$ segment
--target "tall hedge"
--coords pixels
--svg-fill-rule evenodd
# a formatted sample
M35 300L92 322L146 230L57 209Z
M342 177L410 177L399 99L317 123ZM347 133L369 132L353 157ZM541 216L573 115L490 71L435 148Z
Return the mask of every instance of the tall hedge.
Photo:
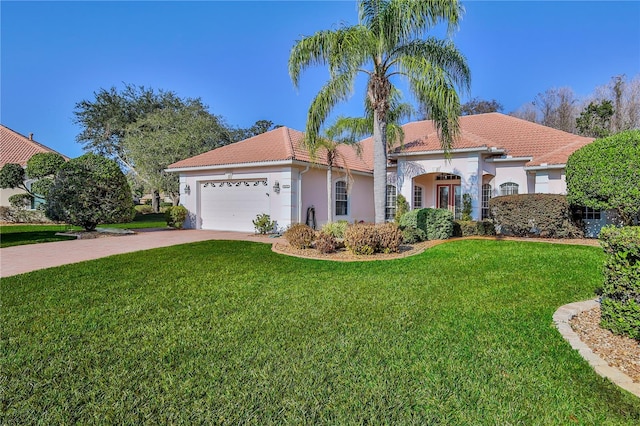
M519 194L492 198L489 202L490 211L494 221L497 234L520 236L535 236L551 238L574 238L583 236L583 232L577 222L573 219L570 207L565 196L558 194Z
M599 210L616 209L624 222L629 225L640 211L640 130L630 130L605 138L596 140L576 151L568 158L566 168L567 195L569 203L580 206L584 206Z
M640 226L619 228L608 226L603 228L600 234L600 241L606 255L604 270L604 281L601 305L601 325L617 334L623 334L640 341Z
M131 191L126 178L120 168L115 162L104 157L89 153L63 164L56 174L48 195L46 215L51 219L65 222L74 225L81 226L87 230L94 230L98 224L107 223L128 222L132 220L135 213Z

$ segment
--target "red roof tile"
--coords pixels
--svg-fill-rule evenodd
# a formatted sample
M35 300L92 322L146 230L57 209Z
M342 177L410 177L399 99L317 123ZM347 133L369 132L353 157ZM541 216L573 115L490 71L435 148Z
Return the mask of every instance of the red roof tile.
M3 125L0 125L0 167L7 163L18 163L24 167L30 157L37 153L42 153L57 152ZM68 159L64 154L63 158Z
M506 155L513 157L533 157L526 165L530 166L544 164L565 164L569 155L576 150L593 141L593 138L583 137L510 116L498 113L487 113L460 117L461 136L454 144L454 149L491 147L495 147L506 151ZM405 143L402 149L396 149L394 153L411 153L437 151L441 150L439 138L431 120L409 123L403 126L405 134Z
M281 127L245 140L221 147L193 157L171 164L169 169L230 165L271 162L291 160L313 163L308 150L303 147L304 134L299 131L285 127ZM358 157L356 150L351 147L344 146L338 149L351 170L371 172L371 169L363 159ZM315 163L326 165L325 156L321 149L316 156ZM342 166L342 161L338 159L338 165Z
M497 148L505 151L505 155L513 157L532 157L527 166L546 164L565 164L569 155L594 139L579 136L499 113L490 113L460 117L461 136L454 144L454 149L477 148ZM289 160L312 162L309 154L302 144L304 136L302 132L284 127L279 128L172 164L168 168L186 168L270 162ZM412 153L425 153L441 151L441 145L432 121L428 120L404 124L405 139L403 147L394 150L393 154ZM349 168L353 170L369 172L373 171L373 142L371 137L360 142L361 153L360 157L352 147L340 147L340 151ZM316 162L325 165L324 156L321 150L317 155Z

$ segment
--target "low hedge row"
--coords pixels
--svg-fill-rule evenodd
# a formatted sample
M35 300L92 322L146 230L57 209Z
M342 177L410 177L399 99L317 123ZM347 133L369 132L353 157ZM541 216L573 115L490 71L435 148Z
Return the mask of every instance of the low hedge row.
M551 238L578 238L583 236L583 231L577 222L573 219L570 207L565 195L553 194L519 194L492 198L489 202L490 211L498 234L517 236L533 236Z
M455 220L454 223L454 236L462 237L471 236L492 236L496 234L495 229L493 222L485 220L486 221L469 221Z
M602 229L599 237L606 256L604 268L604 280L601 303L601 325L617 334L623 334L640 341L640 226L619 228L608 226Z

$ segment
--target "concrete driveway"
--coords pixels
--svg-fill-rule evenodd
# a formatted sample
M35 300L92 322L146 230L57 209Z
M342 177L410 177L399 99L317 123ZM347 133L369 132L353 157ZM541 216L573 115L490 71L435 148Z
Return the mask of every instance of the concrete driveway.
M192 230L158 230L150 231L140 230L134 235L114 236L92 239L64 241L0 248L0 277L5 277L47 268L110 256L112 255L207 240L244 240L272 244L275 239L239 232Z

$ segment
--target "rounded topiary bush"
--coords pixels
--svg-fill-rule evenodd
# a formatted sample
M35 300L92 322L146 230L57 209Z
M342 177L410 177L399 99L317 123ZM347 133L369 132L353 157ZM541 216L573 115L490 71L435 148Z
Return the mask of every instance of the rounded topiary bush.
M602 290L601 309L601 325L617 334L623 334L640 341L640 226L619 228L608 226L603 228L600 234L600 241L606 256L604 268L604 281Z
M315 238L315 231L310 227L305 224L297 223L291 225L285 232L283 235L292 247L300 249L310 248Z
M168 226L178 229L182 229L186 220L188 214L188 210L183 206L180 205L176 206L170 206L166 208L165 213L165 219Z
M80 226L89 231L94 230L99 223L116 223L129 222L133 220L135 213L132 194L126 178L118 164L111 160L95 154L89 153L67 162L58 170L51 185L47 199L47 208L46 213L49 218L70 224Z

